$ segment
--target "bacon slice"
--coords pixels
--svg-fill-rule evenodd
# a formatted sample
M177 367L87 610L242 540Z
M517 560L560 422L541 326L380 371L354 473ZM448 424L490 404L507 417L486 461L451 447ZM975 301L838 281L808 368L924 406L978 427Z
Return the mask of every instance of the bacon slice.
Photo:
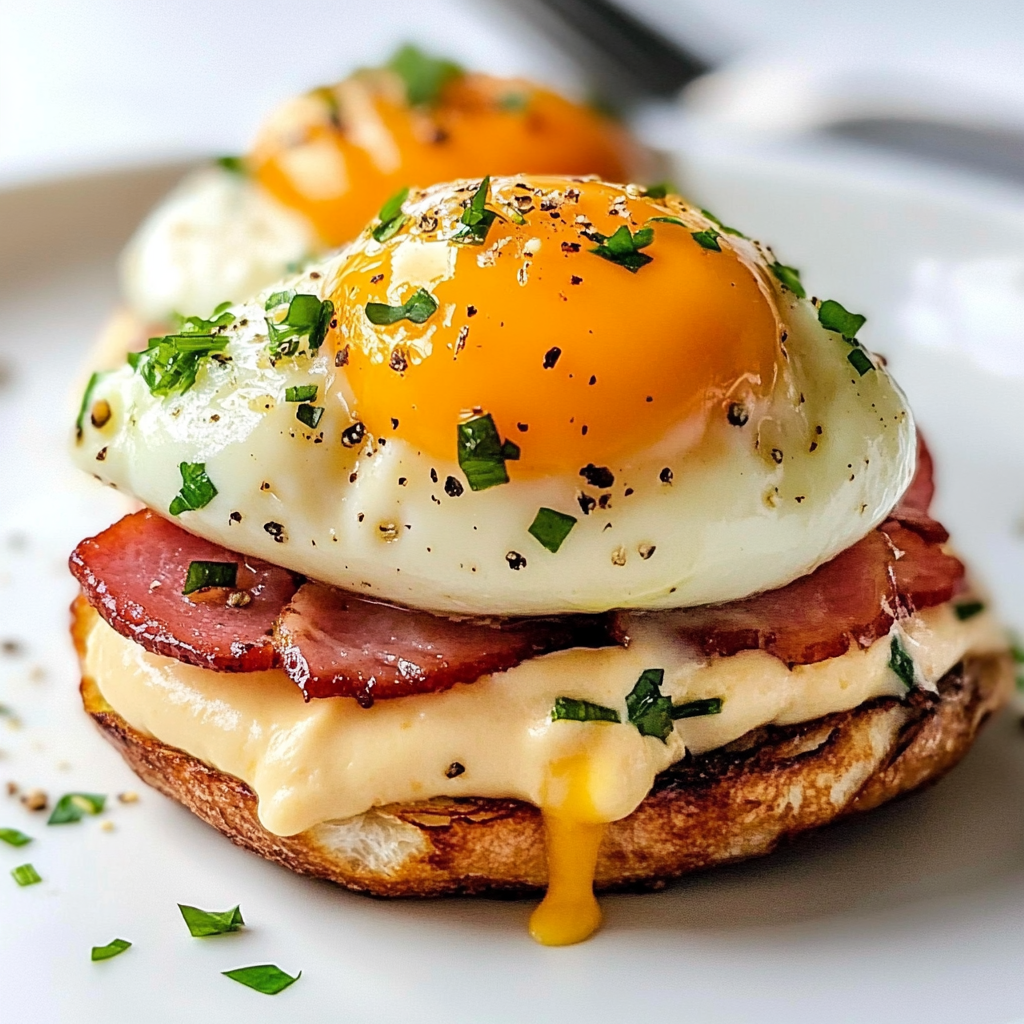
M460 682L469 683L486 674L506 670L531 657L573 647L598 647L614 645L606 616L563 616L547 619L499 620L492 624L479 620L459 621L423 612L369 602L346 592L317 583L302 585L279 619L274 636L284 669L308 698L349 696L368 707L374 700L445 690Z
M243 556L192 535L148 510L128 515L97 536L80 542L68 561L87 598L113 628L150 651L205 668L223 671L247 672L268 669L277 661L270 634L276 617L297 588L292 573L258 559ZM225 592L200 595L197 601L181 595L190 562L197 560L239 563L237 586L249 595L249 603L243 607L228 606Z
M818 569L780 589L728 604L660 613L684 639L696 645L706 656L730 656L745 650L762 649L790 665L813 663L844 654L854 645L865 648L887 633L896 619L949 600L961 589L965 568L959 560L945 552L927 535L946 532L923 514L915 526L892 519ZM616 626L617 636L627 637L634 619L625 615Z

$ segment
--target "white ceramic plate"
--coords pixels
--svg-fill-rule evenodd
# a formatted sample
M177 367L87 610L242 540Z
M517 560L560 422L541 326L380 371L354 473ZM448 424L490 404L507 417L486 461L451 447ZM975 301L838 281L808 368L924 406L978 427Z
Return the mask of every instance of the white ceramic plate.
M72 471L64 455L72 390L91 338L115 299L113 256L137 217L174 176L164 169L0 194L0 637L19 648L0 656L0 699L22 726L0 725L0 780L49 791L140 792L142 800L72 826L52 827L0 792L0 821L37 837L27 848L0 848L0 1005L4 1022L155 1021L532 1022L685 1020L695 1022L909 1022L1003 1024L1024 1014L1024 738L1009 715L991 726L961 768L927 793L822 833L766 859L688 879L660 894L606 898L606 926L590 943L567 949L541 949L526 937L529 903L474 900L381 903L293 875L240 850L135 779L80 711L65 609L75 590L63 565L70 547L120 514L119 498ZM938 511L1011 620L1024 624L1024 364L1023 301L1024 206L824 163L760 162L706 152L685 162L687 189L725 218L775 243L782 260L803 267L809 288L870 316L863 340L888 354L933 444L940 466ZM193 941L178 916L177 901L219 910L240 903L249 927L239 934ZM267 961L304 977L278 997L266 998L220 976L222 970ZM118 959L93 965L89 948L118 936L135 944ZM7 871L30 859L44 883L18 889ZM990 335L1000 355L997 375L982 343ZM989 271L961 264L994 259Z

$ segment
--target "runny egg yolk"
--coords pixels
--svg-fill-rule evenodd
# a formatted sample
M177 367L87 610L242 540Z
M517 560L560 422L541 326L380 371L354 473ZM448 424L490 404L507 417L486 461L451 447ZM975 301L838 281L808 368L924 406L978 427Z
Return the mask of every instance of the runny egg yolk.
M522 450L515 474L576 473L585 464L606 465L652 445L675 428L698 438L712 411L771 391L780 361L778 316L758 269L720 234L709 249L692 236L707 224L680 201L627 197L622 187L601 182L519 177L492 181L487 209L497 214L482 244L464 244L453 238L476 182L416 205L408 225L381 245L367 238L341 268L334 294L356 414L373 434L400 437L431 456L455 458L458 422L490 412L502 438L512 438ZM370 323L367 303L400 306L422 289L438 307L419 324L407 318L383 326ZM608 260L592 250L624 226L632 237L647 227L654 235L635 261Z
M458 76L446 85L434 106L411 107L406 101L400 81L390 72L363 73L333 87L302 98L268 122L249 159L256 179L281 202L307 216L326 245L337 245L351 239L368 223L388 197L406 186L422 186L472 175L534 173L596 174L614 181L628 179L633 147L622 128L594 111L529 83L475 74Z

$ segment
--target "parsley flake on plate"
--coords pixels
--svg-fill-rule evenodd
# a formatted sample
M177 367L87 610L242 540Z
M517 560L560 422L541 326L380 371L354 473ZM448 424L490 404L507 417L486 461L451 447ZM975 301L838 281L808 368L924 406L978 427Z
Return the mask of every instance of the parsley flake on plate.
M405 319L417 324L422 324L438 310L438 302L431 294L421 287L401 305L389 305L384 303L368 302L365 307L366 318L376 326L388 326Z
M0 841L5 843L14 847L21 847L33 841L31 837L17 829L16 828L0 828Z
M652 262L653 258L640 250L650 245L654 238L654 228L646 227L638 229L635 233L631 233L627 225L621 225L610 237L595 232L590 235L599 244L588 251L620 266L635 274L643 267Z
M206 472L205 463L191 463L183 462L178 465L182 481L182 485L178 494L172 501L169 507L169 513L173 516L179 516L182 512L201 509L210 503L218 492Z
M189 565L182 594L186 596L202 589L213 587L225 587L232 588L236 587L238 564L234 562L228 562L193 560Z
M106 795L83 793L69 793L62 796L57 802L48 820L46 825L56 825L79 822L86 815L98 815L105 807Z
M472 490L477 491L510 482L505 463L520 459L520 449L514 442L507 440L502 443L492 416L488 413L457 425L457 456L459 464Z
M91 960L94 962L107 960L119 955L132 946L132 942L118 938L114 938L109 944L102 946L94 946L91 950Z
M15 881L20 887L24 887L39 883L43 880L31 863L26 863L13 868L10 872Z
M192 937L207 937L235 932L241 929L245 924L238 905L228 910L220 912L211 912L187 905L178 904L179 909Z
M584 700L562 696L558 696L555 701L551 714L551 721L603 722L620 723L621 719L618 711L613 709Z
M291 985L301 977L302 972L295 976L290 976L275 965L267 965L250 966L222 972L223 975L239 983L264 994L274 995L282 991Z
M545 507L541 507L527 531L533 536L548 550L553 553L557 552L577 522L576 517Z

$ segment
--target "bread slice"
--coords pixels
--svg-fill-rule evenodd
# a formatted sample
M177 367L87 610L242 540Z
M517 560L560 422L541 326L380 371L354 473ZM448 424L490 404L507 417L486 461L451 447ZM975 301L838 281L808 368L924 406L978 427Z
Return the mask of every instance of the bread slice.
M631 815L609 826L599 854L595 883L598 890L657 888L686 872L769 853L787 838L934 782L963 757L984 721L1006 700L1014 675L1009 653L968 657L943 677L935 694L916 689L904 700L877 698L851 710L792 726L759 728L721 749L683 761L662 773L648 796ZM380 896L435 896L449 894L524 893L543 889L547 881L541 812L517 800L443 798L385 806L344 821L328 822L288 838L274 835L260 825L255 794L245 783L132 728L105 702L95 681L84 677L80 688L85 709L142 780L183 804L238 845L300 873L328 879L354 890ZM74 607L76 639L80 641L89 606L80 598Z

